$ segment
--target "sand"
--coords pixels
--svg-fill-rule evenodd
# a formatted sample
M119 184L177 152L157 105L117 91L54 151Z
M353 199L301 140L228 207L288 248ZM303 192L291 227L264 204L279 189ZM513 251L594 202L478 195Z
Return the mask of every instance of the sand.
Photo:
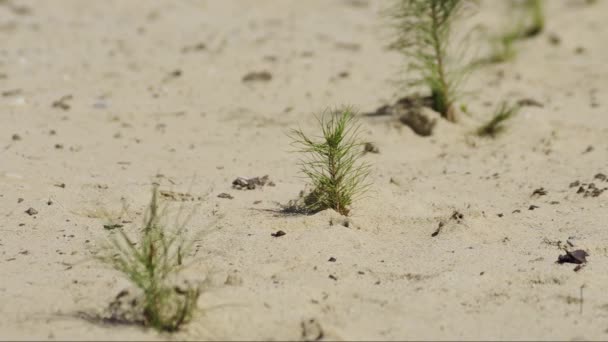
M547 31L518 45L520 55L512 62L479 68L468 80L462 101L471 113L455 125L440 120L432 137L422 138L394 119L361 117L364 139L375 142L381 152L363 157L373 166L371 191L353 206L348 228L332 210L310 216L282 214L279 208L305 189L286 131L296 127L315 133L314 113L347 103L366 113L408 94L394 83L406 77L402 56L386 48L392 34L378 13L387 1L292 0L212 1L11 1L0 2L0 311L0 339L98 340L152 339L293 340L318 337L319 328L326 340L479 339L608 339L608 193L586 197L573 182L595 183L598 188L608 187L608 182L593 178L599 173L608 174L608 52L607 1L547 1ZM122 217L134 222L124 228L135 234L149 198L152 182L161 182L161 189L190 195L185 208L198 208L188 227L193 234L203 232L196 246L193 265L183 275L207 284L199 302L202 311L174 337L138 327L95 324L78 317L103 310L118 292L131 286L120 274L91 258L106 236L104 212L117 217L124 201L130 208ZM543 106L525 106L497 139L480 139L470 134L502 100L513 101L532 98ZM497 2L486 1L469 23L481 23L495 31L503 12ZM587 250L589 262L577 273L572 265L555 263L563 248ZM276 185L237 191L230 186L236 177L268 176ZM242 79L251 72L262 76L245 83ZM270 235L280 229L287 234L278 238ZM451 219L454 212L462 213L462 219ZM541 187L546 195L532 195ZM446 225L433 237L441 221ZM216 197L227 192L233 199Z

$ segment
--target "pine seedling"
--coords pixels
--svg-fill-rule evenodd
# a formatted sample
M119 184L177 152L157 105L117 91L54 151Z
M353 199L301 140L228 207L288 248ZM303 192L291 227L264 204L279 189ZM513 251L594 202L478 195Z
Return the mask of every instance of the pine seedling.
M349 214L351 203L369 188L368 177L370 173L370 165L361 161L364 143L358 137L360 126L356 121L354 112L349 108L344 108L338 111L328 112L317 118L323 135L318 139L313 140L300 129L291 131L290 135L297 150L305 155L300 162L301 171L312 183L312 191L304 198L305 208L311 212L316 212L328 209L332 209L345 216Z
M505 128L504 123L511 118L517 114L520 108L518 105L509 106L506 102L502 102L497 109L490 120L485 124L480 127L477 131L477 135L481 137L488 137L495 138L499 134L503 132Z
M109 243L105 245L96 257L120 272L143 293L143 301L140 313L135 313L135 317L143 317L142 322L132 322L150 326L160 331L174 332L191 319L193 313L196 308L200 291L198 287L188 285L185 289L175 285L176 277L183 267L183 257L190 251L192 244L185 242L184 237L186 232L185 223L177 222L175 231L167 231L165 219L167 214L168 206L160 207L157 186L154 186L151 200L144 218L144 224L137 241L132 240L120 226L116 228L113 235L109 239Z
M393 45L403 53L406 58L413 60L408 69L421 73L420 78L412 83L426 85L431 92L432 106L434 110L440 113L443 117L452 122L456 121L454 104L458 94L458 89L463 78L470 68L454 65L456 59L448 50L452 37L452 25L455 19L461 15L467 3L474 2L470 0L397 0L396 6L390 9L387 14L393 19L397 32L397 38Z

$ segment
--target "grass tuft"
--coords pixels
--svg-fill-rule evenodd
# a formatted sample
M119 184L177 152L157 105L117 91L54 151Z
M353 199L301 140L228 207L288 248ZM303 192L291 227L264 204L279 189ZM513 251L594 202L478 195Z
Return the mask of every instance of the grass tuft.
M388 10L387 15L393 19L397 32L397 37L392 46L398 49L409 59L413 60L408 69L421 73L421 78L412 83L426 85L431 92L432 108L452 123L456 121L454 104L459 86L464 76L471 70L467 67L458 67L453 65L455 59L448 52L451 35L452 23L463 11L467 3L472 3L472 0L397 0L396 5Z
M370 166L360 160L363 154L363 147L365 143L358 139L360 125L356 123L355 114L349 107L337 111L325 112L321 117L317 118L322 132L320 139L313 140L300 129L291 131L289 135L293 141L293 145L297 147L297 151L302 153L306 156L300 161L301 171L311 181L313 190L304 198L304 204L306 209L311 212L316 212L330 208L345 216L349 214L349 208L354 200L368 189L370 185L367 181L370 171Z
M175 231L167 231L165 220L167 214L168 206L160 206L158 195L158 186L154 185L152 194L152 198L148 206L143 225L137 241L132 240L120 226L115 229L109 239L109 243L104 246L97 255L98 259L108 264L121 273L135 286L143 293L141 312L136 315L143 317L143 324L161 331L173 332L189 321L196 308L200 292L200 288L189 285L185 288L176 285L176 277L183 267L183 258L190 251L192 244L185 242L184 238L186 231L185 225L188 219L181 224L177 221Z
M485 124L480 127L477 131L477 135L483 137L488 137L495 138L499 134L503 132L505 128L504 123L511 118L517 114L520 108L518 105L513 105L511 106L504 102L499 105L499 106L490 120Z

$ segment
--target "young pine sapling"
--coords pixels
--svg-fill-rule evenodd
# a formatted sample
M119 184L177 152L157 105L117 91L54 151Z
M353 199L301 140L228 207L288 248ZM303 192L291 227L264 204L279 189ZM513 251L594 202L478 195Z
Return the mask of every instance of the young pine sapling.
M473 0L397 0L396 5L389 10L388 14L394 22L397 32L397 37L393 45L403 53L407 59L411 59L410 70L419 72L421 76L414 84L425 84L430 89L433 109L452 122L456 122L455 109L455 102L461 80L468 73L469 67L453 65L458 58L451 54L449 47L452 42L452 25L454 21Z
M356 123L355 114L351 109L345 108L340 110L323 114L318 120L323 135L318 139L312 139L299 129L290 131L290 136L297 151L303 153L304 157L300 160L301 172L312 182L312 192L305 197L304 203L307 211L315 212L327 209L332 209L345 216L349 214L351 203L369 188L368 178L370 171L370 165L361 161L365 143L358 139L360 125Z

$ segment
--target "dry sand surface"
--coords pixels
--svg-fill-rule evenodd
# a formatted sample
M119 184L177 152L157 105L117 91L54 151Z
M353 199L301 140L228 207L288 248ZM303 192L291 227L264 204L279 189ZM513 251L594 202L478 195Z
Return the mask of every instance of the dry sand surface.
M393 118L361 117L364 138L376 144L381 152L363 157L373 165L371 193L354 205L347 228L332 210L310 216L282 214L279 205L297 197L307 181L298 176L297 155L290 152L288 128L316 129L314 114L326 107L350 104L367 113L406 94L394 84L404 77L402 56L386 48L392 34L378 13L389 2L369 0L52 1L0 1L0 331L0 339L241 339L292 340L317 337L313 329L321 329L326 340L465 339L608 339L608 193L584 196L589 182L606 189L608 181L593 178L600 173L608 174L608 1L547 0L547 29L538 37L519 43L520 54L513 62L479 68L465 84L468 112L457 125L441 120L432 137L421 138ZM172 199L198 209L189 226L191 232L206 232L196 243L195 262L184 275L207 284L198 304L203 310L173 337L137 327L95 324L78 317L101 311L129 283L118 273L90 258L108 233L102 212L118 215L123 201L130 209L120 218L135 222L125 228L135 233L156 180L164 191L179 193ZM498 139L480 139L469 134L502 100L515 101L532 98L543 106L525 106ZM497 31L503 12L497 1L485 1L470 21ZM576 273L573 264L556 264L563 247L588 251L588 263ZM234 178L268 175L275 185L240 191L230 187ZM249 82L242 79L251 72L271 74ZM441 221L445 223L439 235L431 236ZM277 239L270 235L280 229L287 233ZM216 197L227 192L233 199Z

